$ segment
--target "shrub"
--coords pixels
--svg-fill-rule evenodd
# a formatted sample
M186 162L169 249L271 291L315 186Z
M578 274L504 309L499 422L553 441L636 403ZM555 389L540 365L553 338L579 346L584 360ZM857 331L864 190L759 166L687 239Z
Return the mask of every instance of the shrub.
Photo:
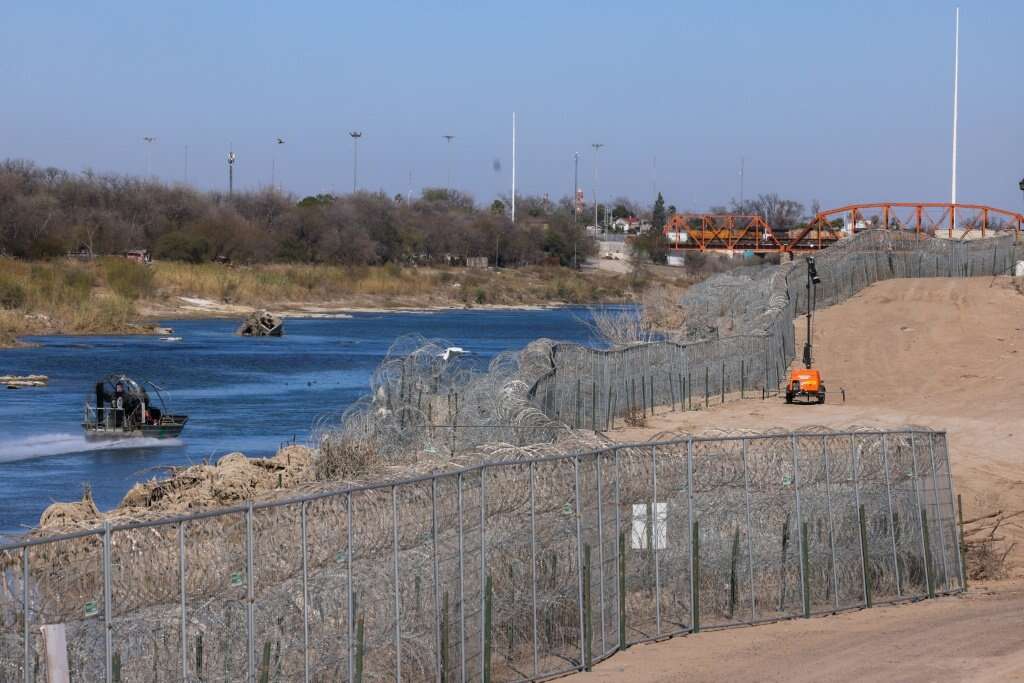
M156 257L165 259L199 263L209 259L210 253L210 246L204 238L178 230L164 234L157 242L154 249Z
M17 282L3 277L0 281L0 308L5 309L15 309L22 308L26 305L27 296L24 287Z
M103 266L106 280L111 289L126 299L132 301L151 294L154 290L152 270L145 265L124 259L114 257L104 260Z
M71 299L77 302L85 301L90 295L92 289L95 283L95 274L93 270L83 267L75 266L71 266L63 274L63 285L66 295Z

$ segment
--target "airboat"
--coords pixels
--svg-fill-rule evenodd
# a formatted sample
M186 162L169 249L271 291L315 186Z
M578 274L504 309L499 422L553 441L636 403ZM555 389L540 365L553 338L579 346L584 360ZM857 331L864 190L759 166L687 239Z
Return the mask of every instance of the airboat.
M82 425L87 439L123 438L128 437L173 438L179 437L189 417L168 413L164 390L149 381L140 382L122 374L112 374L95 384L95 402L85 401Z

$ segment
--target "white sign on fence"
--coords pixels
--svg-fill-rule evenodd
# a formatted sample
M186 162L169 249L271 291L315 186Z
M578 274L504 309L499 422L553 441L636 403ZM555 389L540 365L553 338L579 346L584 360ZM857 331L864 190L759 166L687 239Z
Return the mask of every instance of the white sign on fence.
M635 550L648 550L648 537L650 537L655 550L664 550L667 546L667 503L660 502L656 504L634 504L632 508L631 547ZM649 530L648 526L649 522L653 528Z

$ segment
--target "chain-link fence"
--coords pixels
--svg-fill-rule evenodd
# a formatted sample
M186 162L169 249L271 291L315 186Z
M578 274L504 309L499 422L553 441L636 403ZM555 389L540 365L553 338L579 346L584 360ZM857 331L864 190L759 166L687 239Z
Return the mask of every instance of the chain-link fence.
M921 429L835 432L824 429L793 433L683 438L531 460L492 462L452 472L144 523L127 524L0 547L0 681L48 681L40 626L62 624L72 681L213 681L525 680L580 670L630 644L690 632L815 614L958 591L963 584L945 433Z
M578 428L605 430L615 426L615 418L642 418L659 406L693 410L734 397L776 394L796 353L793 320L807 308L806 261L801 258L795 262L716 275L690 288L680 302L686 314L685 342L661 341L607 351L565 342L551 346L550 367L532 386L528 396L547 416ZM817 307L839 304L875 282L896 278L989 276L1009 273L1024 253L1012 234L967 242L937 239L891 230L864 231L814 255L821 282L816 291Z

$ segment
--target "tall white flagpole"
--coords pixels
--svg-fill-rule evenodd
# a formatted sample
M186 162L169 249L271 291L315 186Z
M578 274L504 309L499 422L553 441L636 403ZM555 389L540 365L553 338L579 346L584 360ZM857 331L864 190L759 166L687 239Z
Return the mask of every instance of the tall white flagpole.
M512 114L512 186L511 209L511 219L514 224L515 220L516 200L516 115L514 111Z
M957 199L957 151L958 143L957 139L958 129L958 83L959 61L959 7L956 8L955 33L955 53L954 76L953 119L952 148L952 175L951 202L956 205Z

